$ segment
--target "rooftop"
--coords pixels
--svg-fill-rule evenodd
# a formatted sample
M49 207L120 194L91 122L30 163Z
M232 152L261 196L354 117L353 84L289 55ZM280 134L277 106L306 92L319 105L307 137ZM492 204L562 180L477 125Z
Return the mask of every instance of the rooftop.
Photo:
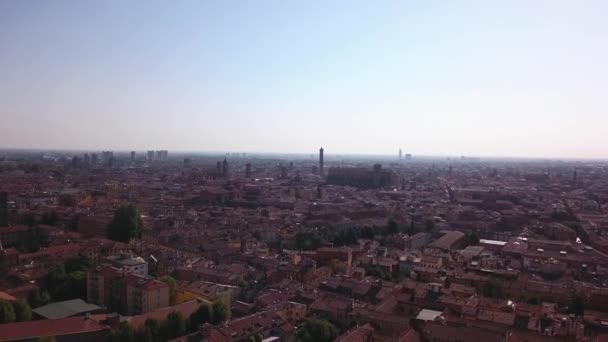
M82 317L70 317L61 319L32 321L4 324L0 324L0 335L2 341L19 341L29 339L35 339L40 337L53 336L57 337L67 335L71 335L106 330L110 327L104 326L93 320Z
M102 307L92 304L87 303L81 299L72 299L74 300L69 300L50 304L34 309L33 312L42 317L48 319L58 319L75 316L81 315L86 313L91 312L97 311L102 309Z

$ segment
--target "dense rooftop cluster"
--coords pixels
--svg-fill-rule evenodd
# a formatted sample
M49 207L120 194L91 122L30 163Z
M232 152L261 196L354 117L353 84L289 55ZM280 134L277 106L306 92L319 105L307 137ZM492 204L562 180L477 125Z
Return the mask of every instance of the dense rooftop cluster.
M225 156L148 153L145 158L106 151L101 154L7 152L0 162L0 323L0 341L31 341L52 336L58 341L431 341L531 341L560 340L597 341L608 338L608 166L604 162L406 158L387 160L324 155L320 164L311 156L271 156L236 154Z

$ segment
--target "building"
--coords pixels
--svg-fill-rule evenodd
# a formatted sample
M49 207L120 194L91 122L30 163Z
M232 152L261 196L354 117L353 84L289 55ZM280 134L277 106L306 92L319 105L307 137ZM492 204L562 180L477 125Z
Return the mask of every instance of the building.
M342 261L346 263L349 268L352 263L352 249L348 247L322 247L317 250L316 256L316 260L322 262L328 262L335 259Z
M135 161L136 157L136 153L135 151L131 151L130 156L130 158L132 162Z
M170 296L170 290L168 285L163 282L153 279L146 278L109 266L100 266L93 270L89 271L87 279L87 301L107 308L110 312L115 311L123 315L137 315L156 310L169 306Z
M224 300L228 303L234 303L238 298L241 289L237 286L216 283L204 281L195 281L186 285L179 286L176 290L175 302L178 304L195 300L200 299L210 302L217 300Z
M159 150L155 151L149 151L148 153L150 156L150 152L151 152L155 155L154 156L153 158L157 161L167 161L168 159L168 151L166 150Z
M52 303L32 310L35 316L44 319L59 319L77 316L82 316L89 314L99 313L103 311L103 308L97 305L87 303L81 299L73 299L70 300Z
M458 249L464 241L465 234L459 231L442 231L443 235L438 239L433 242L430 246L431 247L447 251Z
M407 160L411 160L412 158L412 154L406 154L405 159Z
M144 277L148 277L148 264L142 257L136 256L131 253L122 253L122 254L113 256L109 256L103 259L102 263L106 263L118 269L138 275Z
M322 146L319 151L319 174L322 178L323 177L325 176L324 169L324 150Z
M61 319L41 320L4 324L0 324L0 340L4 341L19 342L34 342L41 338L52 336L59 342L75 342L82 341L103 342L111 327L102 324L86 316L84 317L70 317Z
M226 158L225 158L222 164L222 174L225 179L229 179L229 165Z
M411 249L419 249L429 244L431 239L431 235L427 233L420 232L406 238L404 242L404 248Z
M251 178L251 163L247 163L246 165L245 163L245 178Z
M327 178L327 183L336 185L351 186L370 189L373 188L381 188L394 185L397 180L396 175L390 170L382 169L381 164L375 164L373 169L354 167L330 167L328 173Z
M113 158L114 157L113 152L114 151L102 151L102 163L105 164L109 164Z
M147 160L150 161L154 161L155 157L155 152L152 150L148 150L147 153Z
M402 159L403 155L402 149L400 147L399 151L398 156L400 160Z

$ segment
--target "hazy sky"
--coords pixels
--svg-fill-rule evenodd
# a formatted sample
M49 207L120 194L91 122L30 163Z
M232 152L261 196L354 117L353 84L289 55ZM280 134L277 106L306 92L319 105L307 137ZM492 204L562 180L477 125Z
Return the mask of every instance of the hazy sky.
M608 157L608 1L560 0L399 1L271 0L164 1L104 0L43 1L1 0L0 9L0 147L138 150L153 149L214 151L315 152L322 144L328 153L396 153L399 147L413 154L592 157Z

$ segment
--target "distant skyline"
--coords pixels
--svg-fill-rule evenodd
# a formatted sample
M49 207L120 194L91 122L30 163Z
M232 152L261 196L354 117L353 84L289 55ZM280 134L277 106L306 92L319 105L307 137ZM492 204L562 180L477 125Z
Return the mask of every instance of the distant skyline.
M606 1L376 1L148 1L61 1L1 0L0 9L0 148L95 150L137 150L265 152L316 154L322 145L328 154L367 154L396 155L399 151L421 155L608 158L608 26Z

